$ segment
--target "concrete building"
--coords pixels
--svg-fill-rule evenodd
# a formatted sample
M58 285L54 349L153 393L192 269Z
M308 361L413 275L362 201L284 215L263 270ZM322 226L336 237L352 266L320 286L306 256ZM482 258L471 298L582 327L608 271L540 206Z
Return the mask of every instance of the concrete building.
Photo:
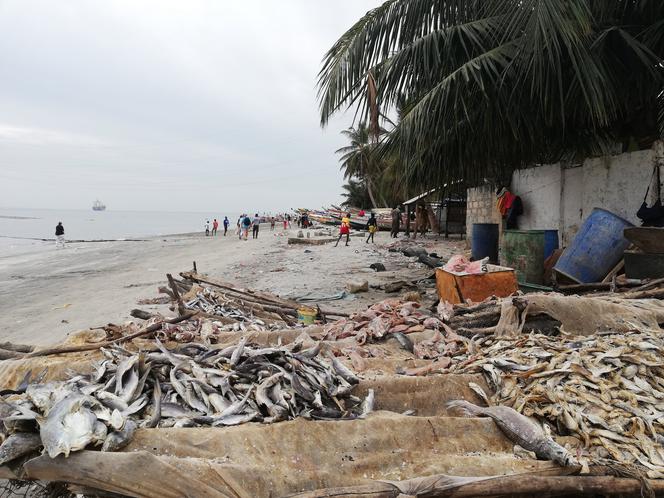
M632 152L586 159L580 164L550 164L514 171L509 189L523 200L524 214L519 219L519 229L558 229L562 247L570 243L584 220L595 207L603 208L616 214L637 225L641 223L636 214L641 205L656 164L660 170L660 176L664 181L664 142L658 141L649 149ZM467 189L467 233L469 241L473 223L501 223L500 215L496 207L495 185L487 185ZM655 182L653 180L648 200L649 206L656 198Z

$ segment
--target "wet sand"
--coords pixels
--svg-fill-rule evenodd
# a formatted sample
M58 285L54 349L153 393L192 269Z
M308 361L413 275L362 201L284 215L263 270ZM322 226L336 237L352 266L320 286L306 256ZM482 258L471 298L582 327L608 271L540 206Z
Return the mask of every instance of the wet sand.
M365 244L364 238L353 237L350 246L328 244L316 246L287 245L287 236L296 236L296 229L285 232L279 228L273 232L263 224L258 240L239 241L235 235L210 237L199 235L159 237L143 242L70 243L64 250L56 250L53 245L37 246L0 257L0 340L42 345L58 343L69 333L110 323L122 323L132 319L128 313L134 308L167 311L166 306L150 305L137 306L138 299L158 297L157 287L166 283L166 273L175 274L192 269L192 262L196 261L199 272L248 287L271 291L283 296L296 297L307 295L323 298L340 295L349 279L367 279L372 286L398 279L416 279L429 277L433 271L397 253L387 251L387 245L393 241L386 232L377 233L375 245ZM371 289L368 293L349 295L340 300L323 301L326 307L350 311L358 310L388 296L383 290ZM431 237L424 242L430 251L448 256L464 246L463 242L435 241ZM381 261L388 270L377 274L368 265ZM428 293L436 293L430 285Z

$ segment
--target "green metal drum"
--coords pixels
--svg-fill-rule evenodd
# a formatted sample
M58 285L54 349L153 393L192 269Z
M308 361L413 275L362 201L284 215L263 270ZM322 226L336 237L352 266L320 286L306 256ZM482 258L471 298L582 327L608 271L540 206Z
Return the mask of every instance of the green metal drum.
M519 283L543 284L544 264L545 230L504 230L501 246L501 264L515 269L517 277Z

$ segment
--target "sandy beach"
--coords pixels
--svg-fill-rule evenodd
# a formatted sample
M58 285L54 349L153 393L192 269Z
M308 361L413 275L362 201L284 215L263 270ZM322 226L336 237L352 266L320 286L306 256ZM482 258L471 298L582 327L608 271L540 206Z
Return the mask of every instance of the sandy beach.
M292 298L304 296L320 299L329 308L347 311L359 310L388 296L383 290L371 288L367 293L345 295L344 299L328 300L343 292L348 281L354 279L366 279L372 287L397 279L415 280L433 275L430 269L396 252L389 252L387 245L394 242L385 231L376 235L376 245L366 244L361 236L353 236L350 246L318 245L287 245L288 236L295 237L298 229L270 231L269 226L263 224L258 240L239 241L235 235L208 237L197 234L153 238L144 242L71 243L63 250L56 250L52 244L40 245L25 251L11 253L0 258L0 314L3 318L2 340L41 345L58 343L69 333L110 323L120 324L132 319L129 313L134 308L169 312L164 305L137 305L138 300L158 297L158 287L166 283L166 273L177 274L191 269L194 260L200 272L250 288L269 291ZM428 239L421 242L431 251L447 257L465 246L465 242ZM381 261L388 271L376 273L368 265ZM433 296L435 290L432 285L427 292Z

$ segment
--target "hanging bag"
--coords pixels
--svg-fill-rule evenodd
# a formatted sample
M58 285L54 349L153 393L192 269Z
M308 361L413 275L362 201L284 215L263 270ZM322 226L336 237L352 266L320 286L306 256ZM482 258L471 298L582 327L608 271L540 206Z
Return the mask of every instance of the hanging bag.
M664 227L664 207L661 200L661 188L660 169L658 164L656 164L653 170L653 174L647 188L643 203L637 212L637 217L642 220L642 226L660 227ZM657 198L651 207L648 207L647 200L651 184L653 179L656 179Z

